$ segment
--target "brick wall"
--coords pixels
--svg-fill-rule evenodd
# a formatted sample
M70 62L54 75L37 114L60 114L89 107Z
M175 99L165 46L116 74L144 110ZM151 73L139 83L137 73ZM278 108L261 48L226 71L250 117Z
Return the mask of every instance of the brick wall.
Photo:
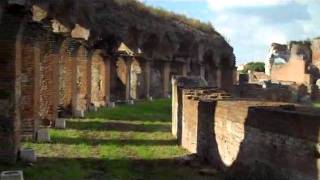
M191 151L196 153L230 175L234 177L246 179L295 179L299 180L306 179L318 179L318 172L317 163L319 156L319 140L320 114L317 110L305 107L299 107L289 106L283 103L265 102L236 99L231 100L211 101L197 100L192 98L185 101L183 110L186 114L184 121L186 120L183 131L188 132L182 136L184 147Z
M22 60L21 77L22 75L21 84L21 124L22 136L27 139L32 139L35 134L34 134L37 124L39 120L39 92L38 94L39 86L39 71L40 67L39 63L40 59L39 58L40 54L39 50L30 43L24 43L22 50Z
M199 86L206 86L206 81L201 78L196 76L194 77L190 77L176 76L172 78L172 105L172 134L180 140L181 139L182 113L182 109L183 105L182 100L182 89L185 88L189 88Z
M60 58L58 54L46 54L41 58L40 67L40 113L41 125L46 125L44 126L53 125L55 120L57 117L58 113L57 109L59 93L57 87L59 87L58 80L59 76L58 75L58 66L59 58Z
M71 110L72 100L72 83L73 73L72 75L73 69L73 62L74 58L72 57L70 47L70 40L67 39L63 44L60 52L59 69L59 105L63 107L66 110Z

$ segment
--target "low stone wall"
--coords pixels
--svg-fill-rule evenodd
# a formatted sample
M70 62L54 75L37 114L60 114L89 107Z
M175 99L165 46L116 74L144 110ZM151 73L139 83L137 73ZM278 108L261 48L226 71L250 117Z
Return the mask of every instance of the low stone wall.
M317 110L304 107L297 107L283 103L235 99L214 101L216 100L206 100L184 96L182 146L191 152L196 153L219 169L226 172L237 179L292 179L296 180L309 179L318 179L318 173L317 162L320 155L319 140L320 114Z

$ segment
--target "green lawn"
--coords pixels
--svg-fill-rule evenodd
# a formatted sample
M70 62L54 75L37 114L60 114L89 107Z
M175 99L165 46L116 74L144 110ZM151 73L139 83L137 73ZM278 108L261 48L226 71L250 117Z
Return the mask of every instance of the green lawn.
M11 169L23 169L26 180L131 180L205 180L212 180L220 177L212 177L200 176L195 168L179 165L175 159L176 158L187 154L187 152L178 146L176 141L171 134L170 120L171 104L169 100L156 100L158 101L139 103L133 106L126 105L112 109L101 109L97 112L93 113L88 113L86 119L67 121L67 130L50 130L52 142L43 144L31 143L24 143L23 146L35 149L38 157L38 162L32 166L20 163L15 166L0 166L0 171Z
M316 107L319 107L320 109L320 102L316 102L318 103L314 103L315 108Z

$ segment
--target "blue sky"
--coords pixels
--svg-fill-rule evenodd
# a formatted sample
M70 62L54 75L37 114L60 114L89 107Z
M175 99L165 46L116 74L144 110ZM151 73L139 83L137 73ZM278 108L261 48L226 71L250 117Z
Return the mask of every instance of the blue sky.
M196 18L206 22L210 21L214 26L229 42L234 47L237 60L237 64L241 64L250 61L256 60L263 61L265 60L272 42L285 43L291 40L303 40L320 36L320 0L140 0L149 5L160 7L179 13L185 14L190 17Z

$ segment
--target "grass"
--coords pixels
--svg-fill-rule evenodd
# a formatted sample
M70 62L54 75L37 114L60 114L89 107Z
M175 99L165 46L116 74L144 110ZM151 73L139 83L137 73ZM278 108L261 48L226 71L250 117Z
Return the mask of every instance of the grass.
M202 180L217 179L212 177L200 176L196 170L189 167L177 164L175 158L189 154L178 146L176 140L171 136L170 117L171 108L169 100L158 100L151 102L145 102L139 103L133 106L125 105L112 109L100 109L95 114L94 112L88 113L86 119L72 119L67 122L67 129L63 130L59 130L53 129L50 131L52 142L48 143L37 143L27 142L23 143L23 147L28 148L32 148L36 151L38 158L38 162L31 166L26 164L20 163L14 166L8 166L0 165L0 171L14 169L23 169L26 180L106 180L149 180L153 179L160 180L177 180L181 179L186 180Z
M148 102L139 102L137 103L133 106L126 105L117 107L112 109L102 108L100 109L96 112L90 112L86 114L86 118L101 118L105 119L106 118L116 120L130 120L151 121L165 121L169 122L171 118L171 101L166 99L161 100L153 101L152 103Z
M315 104L314 102L314 106L320 108L320 102L316 102Z

